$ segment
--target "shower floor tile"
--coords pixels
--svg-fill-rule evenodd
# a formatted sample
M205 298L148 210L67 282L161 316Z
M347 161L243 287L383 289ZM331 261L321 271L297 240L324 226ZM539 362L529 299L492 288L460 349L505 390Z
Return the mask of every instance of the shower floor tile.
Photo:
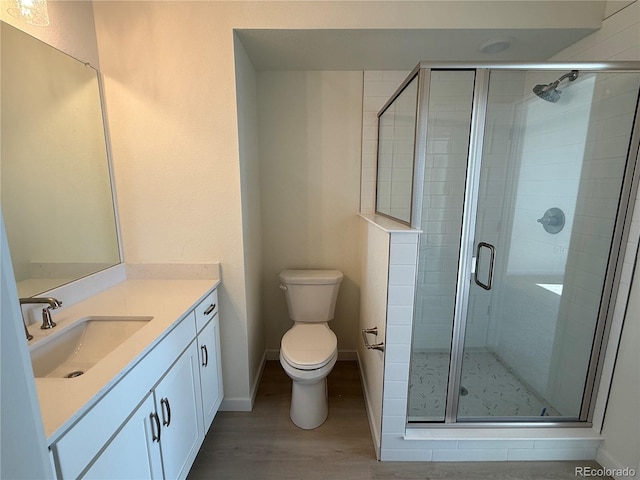
M491 352L480 351L476 352L464 352L462 386L464 390L459 402L459 417L516 417L559 416L558 412L549 405L543 398L533 391L515 375ZM449 359L449 353L425 352L414 352L411 364L409 402L409 421L442 421L444 417Z

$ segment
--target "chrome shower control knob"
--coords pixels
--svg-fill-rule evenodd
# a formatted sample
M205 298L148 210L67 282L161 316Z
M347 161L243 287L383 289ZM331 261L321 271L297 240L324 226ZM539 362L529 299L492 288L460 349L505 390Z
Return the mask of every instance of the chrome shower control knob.
M543 227L547 232L551 234L555 234L559 232L563 229L565 222L565 216L562 210L558 208L554 207L549 209L544 213L543 217L538 219L537 222L541 223Z

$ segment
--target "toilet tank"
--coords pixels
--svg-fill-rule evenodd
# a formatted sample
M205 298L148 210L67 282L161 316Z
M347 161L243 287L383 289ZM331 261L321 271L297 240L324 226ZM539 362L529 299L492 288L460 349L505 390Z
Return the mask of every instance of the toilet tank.
M343 275L340 271L334 270L284 270L279 274L280 281L285 290L285 295L290 318L295 321L304 323L327 322L333 319L338 292Z

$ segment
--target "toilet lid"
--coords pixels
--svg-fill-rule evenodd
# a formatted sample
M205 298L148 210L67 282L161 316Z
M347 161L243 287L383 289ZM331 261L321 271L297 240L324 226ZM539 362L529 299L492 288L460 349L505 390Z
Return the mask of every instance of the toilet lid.
M326 324L296 324L288 331L284 335L281 342L281 353L287 362L298 369L311 370L320 368L330 361L337 349L337 339L333 331L330 330Z

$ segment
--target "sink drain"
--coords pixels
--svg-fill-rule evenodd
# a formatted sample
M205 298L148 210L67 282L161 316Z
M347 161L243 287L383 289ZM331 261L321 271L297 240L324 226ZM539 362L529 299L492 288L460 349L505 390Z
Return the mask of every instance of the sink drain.
M83 375L84 371L76 370L78 371L74 371L66 375L65 378L74 378Z
M465 396L468 395L469 392L468 391L464 386L461 386L460 389L460 394L461 396Z

